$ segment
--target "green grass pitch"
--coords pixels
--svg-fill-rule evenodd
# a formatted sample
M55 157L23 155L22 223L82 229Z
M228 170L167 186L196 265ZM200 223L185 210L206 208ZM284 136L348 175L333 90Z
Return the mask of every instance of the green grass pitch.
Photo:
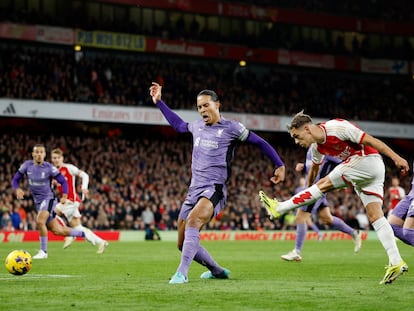
M0 310L89 310L308 310L399 310L412 310L412 296L414 285L414 275L409 272L390 285L378 285L385 272L383 268L387 262L387 257L379 241L364 241L360 254L354 254L352 241L305 241L302 264L280 261L280 255L293 249L294 241L214 241L202 243L221 264L231 270L231 278L227 280L200 280L199 275L206 270L195 262L190 266L189 283L181 285L169 285L168 281L175 271L179 263L179 254L174 242L155 241L139 242L112 242L103 255L94 254L97 249L84 242L77 242L64 251L60 242L49 242L49 259L34 261L32 270L25 276L10 276L4 266L4 260L8 253L15 249L27 249L33 256L39 247L39 243L0 243L0 254L3 258L3 266L0 270ZM414 267L414 249L398 241L401 254L410 267Z

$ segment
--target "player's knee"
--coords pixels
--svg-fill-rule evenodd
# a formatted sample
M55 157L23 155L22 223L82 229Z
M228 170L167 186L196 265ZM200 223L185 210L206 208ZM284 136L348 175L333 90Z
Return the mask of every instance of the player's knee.
M36 221L36 225L37 229L39 229L43 227L44 225L45 227L45 221L42 219L37 219Z
M325 193L330 191L334 189L335 188L329 176L326 176L322 178L317 182L317 185L319 189L322 193Z
M62 229L55 226L54 226L50 228L50 230L53 234L58 235L64 235L63 231Z
M320 214L319 219L324 225L332 225L333 222L332 217L326 216L328 215L321 215Z
M65 228L61 226L61 225L54 221L52 221L48 226L48 228L53 234L58 235L65 235L65 231L64 230Z
M189 217L187 220L187 227L196 228L200 230L208 221L208 219L206 220L205 218L199 217Z

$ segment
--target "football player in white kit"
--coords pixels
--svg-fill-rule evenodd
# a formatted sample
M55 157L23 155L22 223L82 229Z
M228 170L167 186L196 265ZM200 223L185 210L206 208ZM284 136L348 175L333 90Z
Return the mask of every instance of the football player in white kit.
M263 191L259 192L260 199L271 216L276 217L292 209L311 204L323 196L327 192L352 185L355 191L360 198L366 210L369 220L376 232L379 239L387 253L389 260L385 275L379 284L390 284L402 274L408 270L408 266L401 257L394 237L393 230L384 215L382 210L384 191L385 166L380 153L389 157L401 171L404 176L409 170L408 162L380 140L368 134L347 120L335 119L318 124L314 124L311 118L302 111L295 115L288 126L289 132L295 143L305 148L312 148L313 155L312 159L313 163L308 174L312 178L318 174L319 166L325 155L336 157L342 160L328 175L322 178L314 184L296 194L291 198L282 202L269 198Z
M102 254L109 243L95 234L88 228L84 227L81 223L81 215L79 209L83 198L88 196L89 175L72 164L64 163L63 151L60 148L52 149L51 156L51 160L54 166L57 168L67 181L69 190L65 204L58 203L54 209L58 216L64 216L67 220L70 227L84 232L89 231L92 238L91 243L93 245L98 245L97 253ZM82 200L76 190L76 178L77 176L81 178L82 182L81 188L82 192ZM74 237L66 237L63 248L69 247L76 238ZM60 193L61 191L60 185L58 186Z

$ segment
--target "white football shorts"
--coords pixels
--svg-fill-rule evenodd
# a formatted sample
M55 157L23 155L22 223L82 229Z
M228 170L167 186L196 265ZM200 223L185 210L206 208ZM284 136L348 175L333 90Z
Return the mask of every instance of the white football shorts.
M65 204L59 203L55 206L55 211L58 215L60 211L65 216L69 222L74 218L78 218L82 217L79 211L80 202L74 202L67 200L66 200Z
M330 178L335 188L342 188L351 185L353 186L355 191L360 198L364 206L372 202L383 202L384 190L385 168L381 155L377 154L373 154L365 156L352 156L336 166L328 175Z

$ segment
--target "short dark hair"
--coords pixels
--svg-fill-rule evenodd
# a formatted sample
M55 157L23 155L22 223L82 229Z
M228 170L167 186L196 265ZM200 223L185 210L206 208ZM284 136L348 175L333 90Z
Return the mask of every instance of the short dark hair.
M204 89L206 90L203 90L198 93L197 97L201 95L204 95L211 96L212 101L216 102L220 101L218 96L216 92L212 90Z
M46 148L44 144L38 143L34 145L32 149L33 150L36 148L40 148L38 147L43 148L46 150Z
M308 123L313 123L312 119L309 115L305 114L304 115L304 110L302 110L293 117L290 124L287 125L287 128L289 131L295 128L297 129Z

